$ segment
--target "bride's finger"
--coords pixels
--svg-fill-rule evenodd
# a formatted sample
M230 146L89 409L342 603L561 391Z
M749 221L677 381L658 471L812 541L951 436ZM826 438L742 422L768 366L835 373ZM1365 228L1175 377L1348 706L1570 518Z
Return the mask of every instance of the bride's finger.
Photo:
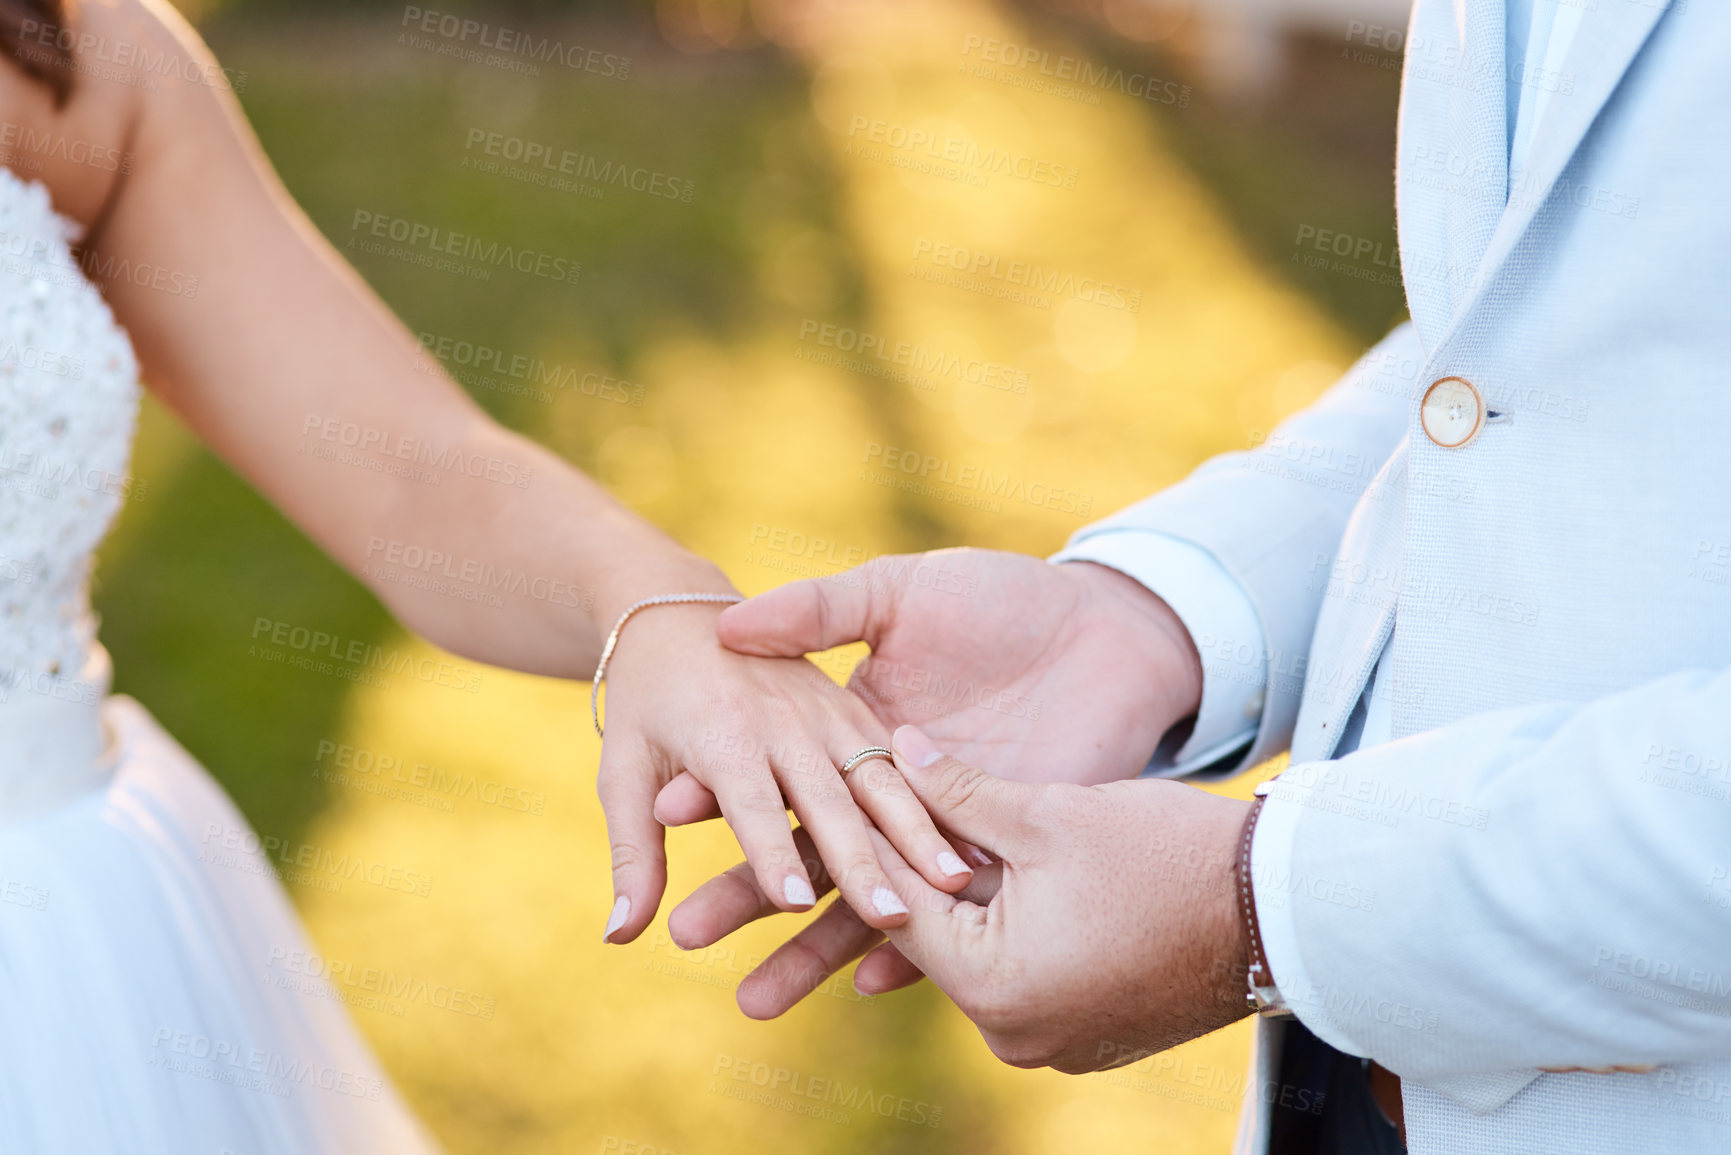
M739 984L736 997L741 1010L750 1018L762 1020L778 1017L812 992L837 971L883 938L882 932L864 923L846 901L836 900L820 916L775 951Z
M770 753L785 800L811 838L839 891L865 922L882 929L901 925L908 916L908 907L889 880L873 849L869 823L836 769L835 757L815 741ZM836 738L853 752L869 744L842 725Z
M779 908L765 896L749 863L741 863L705 883L675 907L668 918L669 935L681 949L692 950L708 946L756 920L779 912ZM801 827L792 831L795 845L813 882L818 898L833 890L833 883L816 852L809 835Z
M876 756L858 764L846 778L853 798L913 868L929 883L940 890L955 893L969 884L973 871L938 829L893 762Z
M746 858L763 895L777 907L785 911L803 911L816 903L816 892L792 838L781 791L769 766L757 761L714 762L700 767L714 792L728 824Z
M664 827L676 827L715 819L721 816L720 804L712 792L688 772L681 772L663 787L655 799L654 816Z
M869 996L885 993L916 984L925 978L924 973L892 944L884 941L866 955L855 969L854 986L860 994Z
M659 906L667 882L663 827L655 821L652 811L655 791L654 777L642 772L641 763L649 753L623 737L619 740L603 744L597 786L604 812L611 852L614 899L604 931L604 942L621 943L633 941L648 925Z

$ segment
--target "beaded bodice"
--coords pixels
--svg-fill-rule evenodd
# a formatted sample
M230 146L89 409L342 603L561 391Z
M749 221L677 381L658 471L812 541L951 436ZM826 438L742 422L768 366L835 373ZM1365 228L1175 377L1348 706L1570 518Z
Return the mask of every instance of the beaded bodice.
M126 471L139 400L137 364L129 339L79 265L78 226L55 212L45 187L0 167L0 695L41 683L44 675L75 676L83 664L96 630L87 595L92 555L132 487Z

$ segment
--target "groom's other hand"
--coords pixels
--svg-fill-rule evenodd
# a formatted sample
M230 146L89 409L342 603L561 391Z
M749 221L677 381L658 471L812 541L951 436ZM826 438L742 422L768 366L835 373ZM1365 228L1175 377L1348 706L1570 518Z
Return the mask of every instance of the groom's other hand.
M978 872L958 896L915 883L885 838L874 838L879 859L912 910L906 924L888 935L863 925L843 901L834 903L740 983L737 999L748 1016L766 1020L786 1011L864 951L853 981L862 994L878 994L917 982L924 970L980 1028L996 1055L1016 1065L1050 1065L1072 1073L1120 1065L1219 1027L1245 1014L1247 943L1236 891L1238 842L1248 807L1172 781L1148 780L1092 785L1011 783L942 754L921 731L905 726L894 737L898 765L913 793L941 827L991 852L998 862ZM675 941L688 950L706 945L775 910L754 888L743 864L699 889L674 911L668 922Z
M1237 848L1248 805L1170 781L1146 780L1088 786L1010 783L945 755L916 728L904 727L893 738L898 764L914 792L939 824L991 852L1003 865L1001 886L984 904L938 891L901 863L880 838L878 854L912 911L905 924L888 932L892 947L934 981L976 1025L998 1058L1021 1067L1050 1066L1072 1074L1116 1066L1219 1028L1247 1014L1243 983L1249 942L1237 895Z

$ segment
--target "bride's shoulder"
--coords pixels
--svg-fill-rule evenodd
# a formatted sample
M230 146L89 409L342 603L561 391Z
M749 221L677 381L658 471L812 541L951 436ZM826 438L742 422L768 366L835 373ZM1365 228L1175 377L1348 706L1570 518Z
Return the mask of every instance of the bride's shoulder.
M22 180L39 182L47 189L55 210L87 229L100 218L139 161L166 133L158 122L175 119L187 87L221 82L222 74L197 36L173 10L153 0L88 0L75 4L62 0L0 5L0 164Z

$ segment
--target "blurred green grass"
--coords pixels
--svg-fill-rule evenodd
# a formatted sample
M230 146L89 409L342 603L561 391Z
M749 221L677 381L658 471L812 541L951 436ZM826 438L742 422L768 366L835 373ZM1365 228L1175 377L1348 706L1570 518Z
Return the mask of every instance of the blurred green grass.
M230 4L203 26L225 65L248 73L242 100L269 155L314 222L342 249L361 209L578 258L584 275L568 286L503 272L484 283L358 254L356 267L412 327L643 384L641 408L562 391L548 402L472 387L488 411L606 480L623 498L757 590L790 574L749 547L758 526L788 528L872 553L966 543L1049 551L1084 519L1018 505L993 513L860 483L861 444L902 445L1051 480L1090 496L1096 517L1163 484L1302 402L1400 313L1399 293L1291 266L1291 231L1308 220L1367 236L1390 230L1387 172L1395 91L1382 77L1309 63L1291 74L1305 98L1249 106L1204 95L1185 113L1126 101L1087 108L955 77L959 29L996 28L1126 62L1135 58L1086 20L960 1L911 16L862 7L847 23L786 48L761 43L689 56L667 47L650 5L614 5L561 28L636 59L630 84L558 70L530 79L399 47L394 19ZM606 850L591 792L595 752L578 687L492 673L474 699L409 684L383 691L248 658L255 619L284 620L350 638L412 646L368 594L151 404L134 464L149 496L129 505L101 557L97 599L120 690L136 695L210 768L260 831L429 864L440 886L420 905L382 894L295 893L322 949L490 992L496 1019L355 1014L416 1106L454 1151L588 1151L621 1136L678 1151L1034 1151L1074 1144L1096 1150L1223 1150L1231 1107L1175 1102L1181 1075L1078 1080L1001 1068L931 989L858 1005L843 988L771 1026L744 1022L729 996L743 960L774 945L775 927L745 936L737 954L684 957L653 932L636 947L603 952L593 943L606 908ZM910 121L931 114L1082 166L1078 191L943 188L848 156L824 104ZM921 234L1050 259L1149 290L1131 330L1095 313L1056 316L909 282L905 254ZM927 392L799 359L801 325L814 319L978 352L1031 371L1033 394L1013 399L949 384ZM331 785L313 774L326 741L349 741L545 791L545 820L469 805L446 814ZM465 140L477 128L645 166L694 182L690 205L610 189L595 201L465 169ZM861 1113L844 1126L726 1100L710 1078L723 1058L762 1061L943 1107L940 1128ZM678 833L672 896L733 858L725 830ZM1230 1075L1242 1061L1242 1031L1202 1040L1181 1053ZM1086 350L1097 340L1128 340L1121 356L1094 363Z

